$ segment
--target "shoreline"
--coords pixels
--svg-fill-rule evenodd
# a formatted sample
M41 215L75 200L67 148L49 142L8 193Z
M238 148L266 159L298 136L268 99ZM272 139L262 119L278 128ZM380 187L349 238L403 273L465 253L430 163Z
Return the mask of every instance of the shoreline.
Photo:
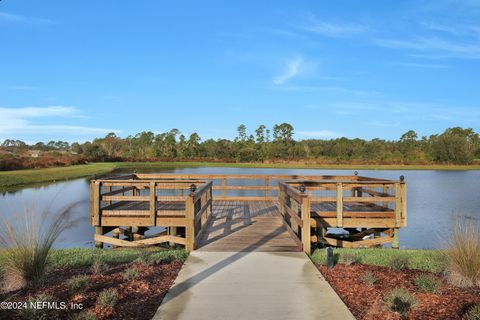
M0 171L0 191L8 191L38 184L55 182L110 173L115 170L142 168L170 168L174 167L178 168L213 167L250 168L307 169L342 170L428 170L462 171L480 170L480 165L440 165L436 164L428 165L392 165L336 164L282 163L238 163L204 162L103 162L81 165L77 165L62 167Z

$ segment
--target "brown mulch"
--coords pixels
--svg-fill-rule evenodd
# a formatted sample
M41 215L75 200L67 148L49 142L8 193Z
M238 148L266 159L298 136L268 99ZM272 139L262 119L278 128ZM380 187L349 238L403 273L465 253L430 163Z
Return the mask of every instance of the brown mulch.
M480 303L480 288L457 288L450 285L443 279L441 275L431 274L443 283L437 294L419 292L415 292L413 280L417 275L426 274L426 272L411 270L396 271L389 268L369 265L354 264L349 266L337 265L331 270L322 265L316 265L323 275L357 319L371 320L376 319L400 319L400 315L389 310L383 302L383 297L385 293L396 287L403 287L410 290L418 304L409 312L408 319L461 319L466 310L473 305ZM366 271L372 271L379 280L372 286L364 285L363 278Z
M72 303L83 304L83 311L89 311L94 313L97 319L151 319L155 313L165 295L173 283L183 263L176 261L170 263L147 265L135 263L118 265L110 268L106 273L100 275L92 274L88 268L79 268L57 271L49 275L43 286L37 289L20 290L9 301L27 301L28 297L40 294L47 294L54 297L54 301L63 302L68 306ZM70 294L65 284L69 278L80 274L89 276L89 288L84 294ZM115 288L118 293L118 301L113 309L100 308L96 303L96 299L101 291L108 288ZM80 310L49 310L47 319L67 319ZM138 276L134 279L129 281L122 279L125 269L134 267L138 272ZM18 312L0 310L0 319L19 319Z

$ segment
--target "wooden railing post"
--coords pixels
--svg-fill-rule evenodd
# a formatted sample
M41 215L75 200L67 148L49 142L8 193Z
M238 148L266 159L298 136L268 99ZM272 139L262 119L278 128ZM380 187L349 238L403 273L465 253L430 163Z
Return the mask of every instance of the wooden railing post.
M310 255L311 251L311 235L310 216L311 212L310 211L310 196L306 196L302 198L301 210L302 226L302 237L303 251L308 254Z
M150 215L151 226L156 226L156 184L153 180L151 183L150 181L150 199L149 203Z
M343 184L341 183L337 183L337 227L343 227Z
M402 199L402 192L401 188L400 183L395 183L395 228L399 228L401 223Z
M295 215L298 217L299 207L299 205L295 199L291 198L290 201L290 207ZM299 234L299 226L296 220L294 219L290 219L291 227L297 235L299 237L301 237L301 234ZM289 197L288 194L287 197Z
M185 232L186 242L185 249L189 252L194 250L195 248L195 218L194 197L194 193L191 193L186 199L186 207L185 211L186 217L186 228Z
M93 181L91 185L92 198L91 207L93 225L97 227L101 225L101 215L100 211L101 199L101 185L99 181Z
M403 192L401 184L397 182L396 184L395 182L395 211L394 209L395 215L395 227L393 231L392 249L393 248L399 248L399 229L401 225L403 203L402 202L402 198Z
M402 183L401 186L401 200L402 204L401 217L402 221L404 218L405 222L404 225L400 225L403 227L406 227L407 211L407 194L406 196L407 189L407 185L404 183Z
M269 192L270 180L268 176L266 177L265 178L265 198L268 198L269 194Z
M213 183L209 190L209 196L210 204L209 213L210 215L213 211Z
M226 181L227 179L224 177L223 176L221 183L221 197L225 197L225 193Z
M101 225L101 183L98 181L93 181L91 184L91 207L92 223L95 227L95 234L103 235L103 228ZM103 243L101 242L95 242L96 248L103 248Z

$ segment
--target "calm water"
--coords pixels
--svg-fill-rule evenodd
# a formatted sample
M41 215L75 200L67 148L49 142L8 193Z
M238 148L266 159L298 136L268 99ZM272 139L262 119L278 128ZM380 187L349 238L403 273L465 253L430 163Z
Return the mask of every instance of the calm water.
M400 243L402 248L438 248L441 244L443 234L448 231L454 214L466 215L480 221L480 171L376 171L362 170L358 174L373 177L391 179L398 179L400 175L404 175L407 183L408 226L400 231ZM68 232L69 239L61 238L58 247L86 247L93 246L92 238L94 230L89 224L89 187L87 179L77 179L71 181L57 183L45 186L25 189L16 192L0 195L0 214L4 219L13 220L23 217L24 208L36 207L42 209L48 206L51 210L56 210L74 203L79 203L75 210L75 217L79 219L77 226ZM138 171L145 172L224 174L289 174L312 175L351 175L353 170L281 169L212 168L198 168L166 169L158 170L150 168Z

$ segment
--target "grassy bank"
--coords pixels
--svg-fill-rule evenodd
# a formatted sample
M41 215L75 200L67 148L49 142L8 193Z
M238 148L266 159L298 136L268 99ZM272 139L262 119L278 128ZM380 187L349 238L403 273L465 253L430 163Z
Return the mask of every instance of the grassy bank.
M117 163L96 163L63 167L6 171L0 171L0 191L6 191L29 185L59 181L108 173L116 169L129 169L155 167L155 168L188 167L226 167L249 168L274 168L297 169L327 169L368 170L480 170L480 165L464 166L434 165L353 165L341 164L337 165L327 164L293 163L277 163L273 164L257 163L225 163L203 162L119 162Z
M387 267L391 266L393 260L404 258L408 261L408 268L437 273L443 271L445 268L445 256L441 250L423 250L417 249L399 250L372 248L364 249L343 249L338 248L334 250L334 259L339 263L343 263L347 260L357 259L358 263L369 265L374 265ZM318 264L326 264L326 249L316 249L311 257L312 261Z
M49 260L49 267L54 270L59 269L65 269L87 267L91 266L95 262L100 262L110 266L121 264L129 263L144 259L147 257L152 261L159 262L183 261L187 258L188 254L185 250L167 250L155 248L142 249L123 248L113 249L81 248L69 248L67 249L53 249L50 253ZM0 270L2 266L2 258L0 260ZM1 258L1 250L0 257Z

